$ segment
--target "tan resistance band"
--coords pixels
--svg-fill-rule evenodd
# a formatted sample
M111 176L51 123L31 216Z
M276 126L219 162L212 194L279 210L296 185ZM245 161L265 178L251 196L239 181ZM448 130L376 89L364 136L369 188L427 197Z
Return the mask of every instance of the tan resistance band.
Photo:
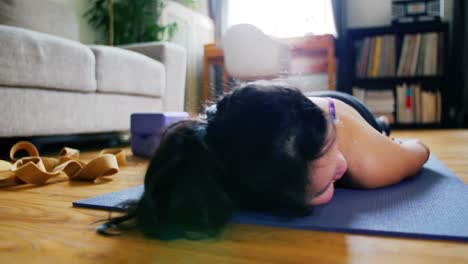
M25 141L20 141L13 146L10 151L10 158L13 164L4 160L0 160L0 187L3 187L22 184L29 184L40 185L44 184L51 178L63 174L67 175L69 180L84 181L93 181L100 177L114 175L119 171L119 165L123 167L126 163L126 156L124 150L120 149L105 149L100 152L99 155L88 163L79 160L79 150L64 147L60 152L57 158L47 157L40 157L37 149L32 143ZM15 158L15 154L22 149L28 153L28 157L24 157L20 159Z

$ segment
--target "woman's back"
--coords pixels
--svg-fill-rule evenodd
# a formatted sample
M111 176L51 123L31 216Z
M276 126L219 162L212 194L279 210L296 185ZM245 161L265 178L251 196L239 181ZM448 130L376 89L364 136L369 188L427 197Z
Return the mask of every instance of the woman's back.
M355 109L344 103L335 99L331 99L335 102L337 120L335 123L338 141L338 148L346 159L348 166L347 174L339 182L348 187L373 188L381 187L396 183L407 177L414 175L422 166L427 161L429 154L429 149L419 142L414 140L403 143L399 143L391 139L380 133L369 125ZM325 113L329 114L329 105L326 98L314 97L311 100L322 109Z

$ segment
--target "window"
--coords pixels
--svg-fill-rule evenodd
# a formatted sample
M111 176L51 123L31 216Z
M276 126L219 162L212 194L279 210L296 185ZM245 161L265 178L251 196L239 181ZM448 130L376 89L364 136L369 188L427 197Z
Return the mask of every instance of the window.
M243 23L253 24L259 28L266 34L278 37L295 37L313 34L315 35L326 34L331 34L336 35L336 31L333 16L332 5L331 0L258 0L229 0L227 7L227 26Z

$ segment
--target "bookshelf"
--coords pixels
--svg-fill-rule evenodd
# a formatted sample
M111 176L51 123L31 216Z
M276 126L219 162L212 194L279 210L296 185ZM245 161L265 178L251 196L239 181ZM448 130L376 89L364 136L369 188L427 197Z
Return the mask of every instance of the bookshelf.
M349 76L344 78L345 85L341 88L346 92L352 94L364 101L376 115L385 115L392 119L394 128L433 128L454 126L449 122L448 113L448 107L453 99L453 89L449 88L447 75L448 69L448 24L441 22L427 22L367 28L359 28L349 29L347 33L347 47L344 63Z

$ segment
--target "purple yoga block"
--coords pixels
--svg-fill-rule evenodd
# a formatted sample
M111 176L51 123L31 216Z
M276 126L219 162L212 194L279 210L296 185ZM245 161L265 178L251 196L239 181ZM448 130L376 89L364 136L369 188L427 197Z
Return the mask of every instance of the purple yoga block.
M160 142L160 138L165 128L171 124L180 121L189 119L188 113L184 112L165 112L161 113L135 113L131 115L131 147L134 155L146 157L151 157L158 146Z

